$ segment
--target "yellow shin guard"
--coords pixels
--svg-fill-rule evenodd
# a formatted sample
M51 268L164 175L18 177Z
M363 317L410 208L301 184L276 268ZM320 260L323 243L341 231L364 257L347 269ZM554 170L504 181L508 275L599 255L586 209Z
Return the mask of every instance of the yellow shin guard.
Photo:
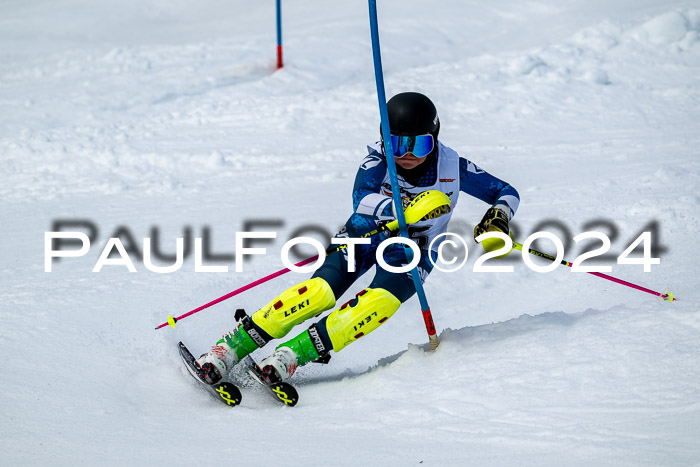
M372 289L368 288L357 294L357 302L354 307L347 303L329 315L326 323L329 336L335 352L339 351L349 344L376 329L395 313L402 303L395 296L386 290L381 288Z
M253 314L252 318L253 322L274 338L284 337L294 326L324 311L329 309L335 305L335 299L332 289L326 281L317 277L303 282L286 290L266 305Z

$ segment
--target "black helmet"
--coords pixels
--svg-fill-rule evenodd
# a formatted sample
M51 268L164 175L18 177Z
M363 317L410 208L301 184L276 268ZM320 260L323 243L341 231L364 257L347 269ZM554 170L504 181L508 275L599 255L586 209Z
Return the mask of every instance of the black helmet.
M414 92L405 92L393 96L387 103L388 116L391 134L401 136L415 136L423 134L432 134L437 147L437 140L440 124L436 108L430 99L422 94Z

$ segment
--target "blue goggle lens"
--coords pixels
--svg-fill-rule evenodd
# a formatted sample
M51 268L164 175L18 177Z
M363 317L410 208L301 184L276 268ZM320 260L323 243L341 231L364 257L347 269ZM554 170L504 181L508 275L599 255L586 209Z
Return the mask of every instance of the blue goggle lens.
M410 152L417 158L423 158L432 152L434 145L433 135L429 134L423 134L425 135L409 136L401 136L391 135L391 142L395 157L401 158Z

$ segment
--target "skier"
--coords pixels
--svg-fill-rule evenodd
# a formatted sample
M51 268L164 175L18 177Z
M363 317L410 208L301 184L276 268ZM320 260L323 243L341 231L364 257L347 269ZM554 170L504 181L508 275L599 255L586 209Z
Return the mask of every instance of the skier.
M436 108L429 98L419 93L407 92L392 97L387 104L392 144L404 210L412 198L428 190L439 190L448 196L454 210L460 190L491 205L474 231L474 237L488 231L497 231L509 234L509 222L519 205L519 193L508 184L491 175L438 141L440 125ZM334 307L336 302L360 276L376 265L375 253L378 246L389 234L384 232L371 238L371 244L355 246L354 268L350 267L347 250L338 251L327 256L323 265L307 280L287 289L250 316L243 316L237 329L227 334L196 362L200 378L208 384L216 384L238 362L250 353L275 339L283 338L298 324ZM415 293L415 287L410 274L389 272L377 265L377 271L369 287L357 293L354 299L338 308L296 336L278 346L273 353L259 363L265 378L272 382L289 380L297 367L313 361L328 363L331 350L337 352L380 326L398 310L399 306ZM361 163L356 176L353 194L354 212L336 237L360 237L395 217L386 159L381 141L368 146L368 154ZM433 219L423 219L409 226L410 237L421 248L421 257L417 267L422 281L426 279L432 268L428 255L435 257L438 242L428 251L432 239L446 231L452 212ZM409 263L403 245L393 243L384 252L384 260L391 266L400 267Z

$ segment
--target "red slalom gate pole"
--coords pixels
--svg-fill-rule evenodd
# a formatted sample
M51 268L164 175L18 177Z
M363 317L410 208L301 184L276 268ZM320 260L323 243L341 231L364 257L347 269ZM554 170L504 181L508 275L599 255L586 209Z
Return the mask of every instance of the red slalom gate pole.
M159 329L169 325L174 328L176 322L207 308L230 298L243 292L284 274L291 271L289 268L285 268L248 284L224 295L184 314L177 317L168 316L168 320L155 328L155 329ZM319 254L295 264L295 266L300 267L310 263L319 258Z
M281 0L276 0L276 14L277 20L276 18L277 26L277 69L283 68L282 49L282 40L281 17Z

